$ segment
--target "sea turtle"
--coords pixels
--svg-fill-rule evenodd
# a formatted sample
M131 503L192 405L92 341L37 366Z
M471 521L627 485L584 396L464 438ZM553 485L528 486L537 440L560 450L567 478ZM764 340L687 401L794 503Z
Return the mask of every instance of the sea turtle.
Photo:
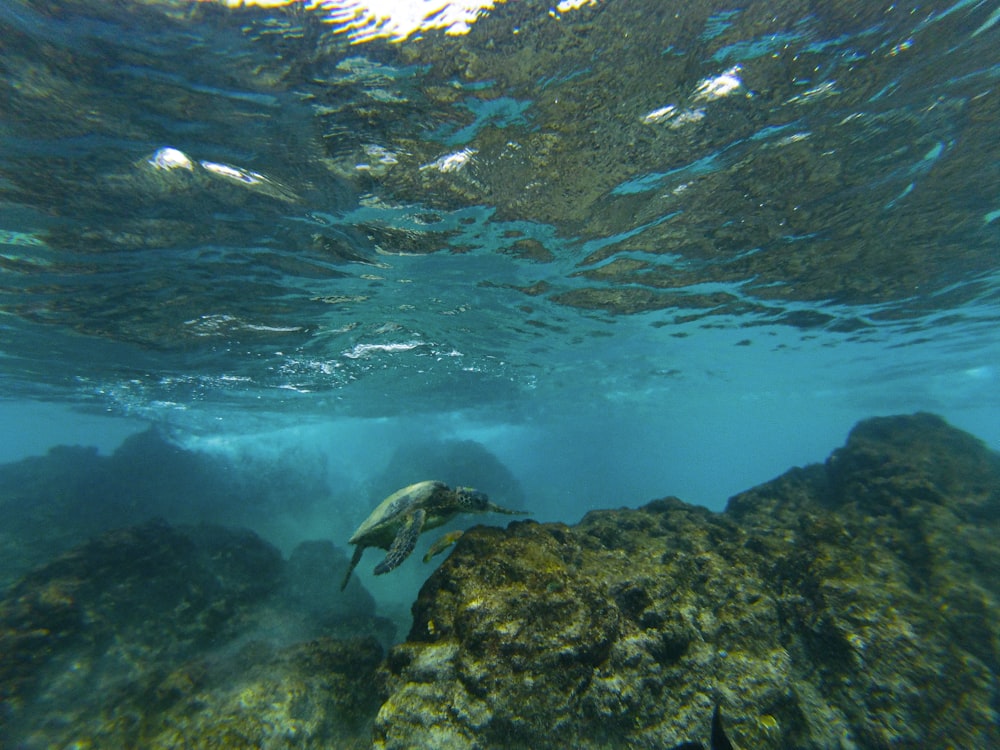
M386 557L373 570L377 576L397 568L413 550L418 537L422 531L440 526L459 513L481 513L490 512L521 516L525 512L506 509L490 502L486 494L468 487L451 488L439 481L423 481L398 490L380 503L349 539L349 543L357 546L341 586L342 591L367 547L376 547L388 550Z

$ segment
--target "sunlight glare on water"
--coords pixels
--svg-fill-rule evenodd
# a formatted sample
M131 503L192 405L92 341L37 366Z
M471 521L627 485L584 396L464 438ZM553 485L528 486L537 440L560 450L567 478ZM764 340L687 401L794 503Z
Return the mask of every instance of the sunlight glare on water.
M467 34L475 21L504 0L460 0L456 2L437 0L200 0L238 7L242 5L270 8L300 4L308 11L319 11L336 32L344 34L354 43L385 39L391 42L403 42L426 31L441 30L450 35ZM575 4L560 3L560 10L564 12Z

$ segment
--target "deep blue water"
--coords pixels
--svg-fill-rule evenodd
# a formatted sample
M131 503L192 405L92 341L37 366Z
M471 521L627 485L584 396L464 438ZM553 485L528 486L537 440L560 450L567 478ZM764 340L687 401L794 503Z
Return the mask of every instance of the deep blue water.
M501 5L455 36L431 28L396 40L353 38L344 21L364 3L233 9L209 3L6 2L0 8L0 394L0 461L14 460L61 443L93 444L110 453L126 434L156 423L187 448L285 461L290 473L324 465L338 485L317 502L318 529L342 540L379 496L342 496L344 476L361 489L402 444L478 440L514 472L537 519L575 521L587 510L673 495L720 510L728 496L798 465L823 460L862 417L922 410L935 412L1000 449L1000 92L1000 14L995 3L624 3L613 0L560 11L538 2Z

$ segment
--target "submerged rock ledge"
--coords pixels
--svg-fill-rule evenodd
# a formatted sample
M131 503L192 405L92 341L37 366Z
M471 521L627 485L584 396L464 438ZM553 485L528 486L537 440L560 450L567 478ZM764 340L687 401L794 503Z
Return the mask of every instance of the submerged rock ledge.
M932 414L862 421L825 464L799 468L732 499L722 515L668 497L641 508L591 512L576 526L514 522L505 529L480 526L466 533L448 560L427 580L414 607L414 624L406 642L393 648L380 670L385 698L374 725L376 748L669 748L686 741L707 741L713 705L721 705L730 739L743 748L1000 747L997 719L1000 609L1000 457Z
M639 508L591 512L576 526L514 522L506 528L474 527L419 592L409 639L382 655L388 635L370 597L355 580L347 598L336 589L348 559L328 542L305 542L286 560L253 533L210 526L176 527L156 521L107 533L26 574L0 598L0 745L29 749L54 747L235 748L504 750L521 748L656 749L707 743L713 709L719 706L729 738L742 749L1000 747L997 713L1000 706L1000 456L931 414L862 421L825 464L799 468L732 499L723 514L667 498Z

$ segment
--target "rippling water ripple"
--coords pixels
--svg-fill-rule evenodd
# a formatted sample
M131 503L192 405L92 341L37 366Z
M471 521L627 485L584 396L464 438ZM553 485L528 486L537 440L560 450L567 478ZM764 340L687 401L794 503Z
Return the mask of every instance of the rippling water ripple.
M89 395L124 406L203 399L278 399L355 388L366 410L476 402L558 385L562 373L584 365L596 382L674 371L676 342L731 331L729 343L748 343L765 327L787 346L877 342L904 345L948 339L961 351L997 326L999 207L997 14L986 4L940 2L919 4L755 2L724 10L706 3L521 3L501 4L416 32L359 15L362 3L258 3L253 7L167 2L8 2L0 12L3 110L0 114L0 339L7 388L27 395ZM630 376L620 352L622 340L642 353Z

